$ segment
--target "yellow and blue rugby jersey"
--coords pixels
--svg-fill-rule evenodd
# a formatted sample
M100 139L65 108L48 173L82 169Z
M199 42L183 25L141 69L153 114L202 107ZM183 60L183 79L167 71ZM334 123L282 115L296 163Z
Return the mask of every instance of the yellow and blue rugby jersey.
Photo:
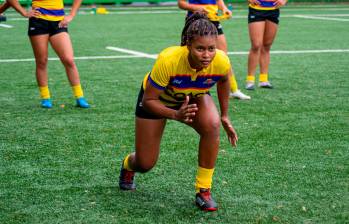
M201 5L205 7L205 8L208 12L208 16L211 15L216 15L218 12L218 8L217 1L215 0L189 0L188 2L191 4ZM187 16L189 16L193 14L193 12L189 11L188 12ZM212 21L219 21L216 19L208 18Z
M188 59L189 52L186 46L176 46L174 47L170 47L162 51L159 55L151 72L146 75L143 81L143 87L145 90L147 82L156 88L164 91L160 96L161 102L168 106L177 106L184 101L186 94L194 98L202 95L208 93L209 89L215 85L221 78L226 76L231 68L229 59L224 52L220 50L216 50L216 54L210 65L202 70L197 72L195 69L191 68Z
M249 4L249 7L260 10L272 10L276 9L275 4L275 0L258 0L259 4L260 3L259 5Z
M51 21L58 21L63 20L64 16L64 5L63 0L33 0L32 3L32 7L37 8L37 10L42 14L37 18L39 18Z

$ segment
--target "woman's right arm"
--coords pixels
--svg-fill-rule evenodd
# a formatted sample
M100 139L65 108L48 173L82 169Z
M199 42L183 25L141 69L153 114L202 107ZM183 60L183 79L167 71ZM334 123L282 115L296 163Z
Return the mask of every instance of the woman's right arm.
M185 102L184 102L179 110L175 110L167 107L161 102L159 98L160 96L164 91L156 88L152 86L148 81L147 84L143 97L142 103L145 109L153 114L164 118L171 119L186 123L191 123L193 118L194 117L195 117L196 112L198 109L196 104L189 104L189 98L187 95Z

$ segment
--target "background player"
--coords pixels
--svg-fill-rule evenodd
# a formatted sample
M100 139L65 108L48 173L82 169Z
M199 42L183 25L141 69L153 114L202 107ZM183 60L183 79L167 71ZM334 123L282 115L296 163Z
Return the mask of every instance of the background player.
M246 85L247 90L255 90L255 74L257 65L259 64L260 73L259 78L259 86L262 88L273 88L272 84L269 82L268 75L270 59L270 49L275 38L278 28L279 18L280 12L279 8L286 4L287 0L276 0L272 1L268 0L249 0L249 6L248 23L251 46L248 57L248 67Z
M194 12L199 12L207 14L209 19L216 27L218 31L217 48L227 53L227 44L226 40L221 23L219 21L218 10L221 10L223 15L227 18L231 17L232 13L226 6L223 0L189 0L188 2L185 0L178 0L178 4L179 8L183 9L188 11L187 18ZM242 99L243 100L248 100L252 97L246 95L239 90L238 87L233 70L231 72L230 84L231 90L230 96L234 98ZM185 40L182 40L182 45L185 45ZM183 30L184 34L185 32L186 26Z
M48 61L48 44L49 42L60 59L65 68L66 73L76 99L76 106L83 108L88 108L89 105L84 97L80 81L78 70L74 61L73 49L67 27L69 23L73 20L81 4L82 0L74 0L71 10L70 15L65 15L64 10L63 0L32 0L32 8L40 14L29 19L29 24L28 33L34 53L36 64L36 76L41 98L41 106L45 108L52 108L52 103L48 85L47 63Z

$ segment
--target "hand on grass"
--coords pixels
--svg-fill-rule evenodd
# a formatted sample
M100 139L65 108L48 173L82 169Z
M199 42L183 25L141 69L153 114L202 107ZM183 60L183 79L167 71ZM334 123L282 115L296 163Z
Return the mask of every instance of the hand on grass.
M228 117L221 117L221 121L225 131L226 131L228 139L232 146L236 147L237 145L238 137L236 132Z

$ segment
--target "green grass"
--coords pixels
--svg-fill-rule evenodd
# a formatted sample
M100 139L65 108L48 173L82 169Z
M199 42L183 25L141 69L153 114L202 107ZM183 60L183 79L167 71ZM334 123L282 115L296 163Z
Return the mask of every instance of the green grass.
M134 148L134 107L142 77L152 66L155 60L142 58L91 60L76 60L85 93L93 108L86 110L75 108L71 91L62 66L59 61L49 61L49 82L55 108L48 110L41 109L34 74L35 62L1 62L4 59L18 59L33 58L32 51L26 33L27 25L26 21L10 20L6 23L15 27L11 29L0 27L0 184L0 223L349 223L349 155L349 86L348 75L349 53L291 54L274 54L271 61L270 76L276 88L272 90L258 89L249 93L252 97L251 101L232 100L230 114L239 136L238 148L232 150L222 129L222 139L214 179L213 194L220 207L220 211L213 213L204 213L195 208L193 187L197 164L197 149L198 137L193 130L177 122L169 121L164 135L160 157L157 166L149 173L137 176L137 192L123 192L118 189L118 178L120 162ZM154 54L168 46L178 44L184 17L184 12L170 14L98 15L78 15L70 27L76 57L89 56L122 55L121 53L105 50L105 46L114 46ZM349 14L349 5L310 7L306 6L288 6L282 13L280 29L272 50L303 50L348 49L349 43L348 21L313 20L290 17L295 14L319 15L326 14ZM246 9L240 6L234 11L236 18L223 24L230 51L248 51L249 45L246 17ZM247 55L230 55L241 89L245 80ZM18 16L10 12L10 19ZM333 18L349 19L338 15ZM50 57L57 57L51 50Z

